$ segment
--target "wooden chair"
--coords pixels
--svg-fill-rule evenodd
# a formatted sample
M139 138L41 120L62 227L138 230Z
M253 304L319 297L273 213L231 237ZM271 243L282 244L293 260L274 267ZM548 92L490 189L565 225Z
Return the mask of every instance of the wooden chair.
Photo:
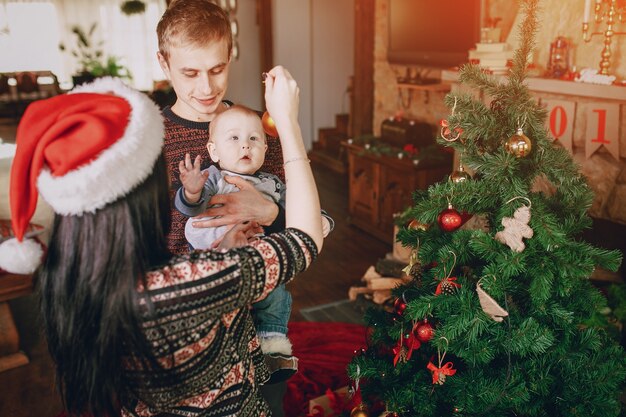
M9 83L9 79L12 78L11 74L2 73L0 76L0 114L6 114L13 118L17 118L17 99L12 88Z
M15 76L17 84L16 83L17 99L17 112L19 118L22 115L28 105L39 98L39 88L36 74L32 72L18 72Z

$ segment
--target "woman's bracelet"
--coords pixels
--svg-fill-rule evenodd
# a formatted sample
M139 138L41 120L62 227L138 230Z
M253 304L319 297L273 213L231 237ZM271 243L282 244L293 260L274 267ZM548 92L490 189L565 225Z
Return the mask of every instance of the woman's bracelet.
M308 163L310 163L310 159L306 157L297 157L290 159L286 160L283 164L283 166L285 166L289 163L299 161L305 161Z

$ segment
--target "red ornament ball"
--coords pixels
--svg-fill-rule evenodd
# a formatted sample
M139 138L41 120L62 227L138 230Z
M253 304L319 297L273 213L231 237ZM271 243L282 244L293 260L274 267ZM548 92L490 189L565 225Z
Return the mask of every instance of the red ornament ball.
M397 298L394 303L394 309L395 311L398 315L402 315L407 306L407 305L402 298Z
M385 417L400 417L398 413L394 412L390 412L386 414Z
M439 226L443 231L447 232L451 232L456 230L463 225L463 219L460 213L450 205L449 205L447 209L443 210L439 215L437 219Z
M278 133L276 128L276 124L267 111L265 111L262 117L262 125L265 132L269 136L277 138L278 137Z
M433 338L434 334L434 330L432 326L426 320L418 325L414 332L415 337L422 342L428 342Z

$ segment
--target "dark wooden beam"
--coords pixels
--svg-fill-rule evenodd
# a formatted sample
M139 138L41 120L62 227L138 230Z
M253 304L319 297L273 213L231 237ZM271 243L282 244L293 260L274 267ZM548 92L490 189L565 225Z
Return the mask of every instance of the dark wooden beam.
M374 48L375 0L355 0L355 42L354 75L351 98L351 114L352 118L351 129L352 136L356 137L372 132L373 114L373 102L374 82L373 78L374 64Z
M272 0L257 0L257 23L259 27L260 53L260 62L262 71L269 71L273 66L273 42L272 19Z

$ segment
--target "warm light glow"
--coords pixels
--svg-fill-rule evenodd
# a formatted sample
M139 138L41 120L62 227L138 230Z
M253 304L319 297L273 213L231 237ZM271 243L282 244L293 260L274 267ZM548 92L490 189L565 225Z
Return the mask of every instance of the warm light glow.
M58 50L59 38L57 14L53 4L40 2L18 3L8 2L5 6L6 22L8 29L8 34L0 35L0 72L51 70L57 74L60 70L62 65Z

